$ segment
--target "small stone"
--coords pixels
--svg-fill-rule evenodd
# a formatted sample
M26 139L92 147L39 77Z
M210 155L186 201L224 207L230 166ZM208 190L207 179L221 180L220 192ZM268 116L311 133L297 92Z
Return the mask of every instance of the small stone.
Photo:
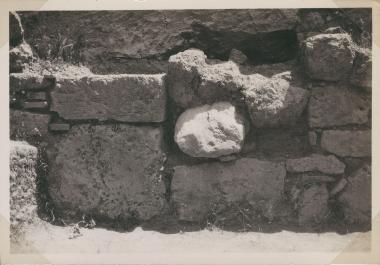
M257 210L265 212L271 211L274 203L281 200L284 187L284 182L286 171L283 163L279 163L249 158L244 158L228 163L223 163L217 162L191 166L178 166L174 168L171 190L172 190L172 198L179 220L197 222L204 221L211 212L219 212L220 217L228 217L228 212L223 214L222 210L232 206L236 209L236 205L245 202Z
M23 108L26 109L34 110L34 109L38 110L42 110L47 108L48 106L48 102L44 101L27 101L23 103Z
M317 133L313 131L309 131L308 134L309 144L312 146L316 146L317 144Z
M194 157L211 157L213 158L239 152L243 144L244 138L247 131L243 117L238 114L234 106L226 102L220 102L212 105L206 105L190 109L181 114L176 123L174 137L175 141L183 152Z
M336 179L332 177L324 175L303 175L302 178L302 182L305 184L313 183L330 182L334 182Z
M346 179L344 178L342 178L332 189L330 192L330 196L334 196L343 190L347 184L348 183Z
M308 188L303 191L298 201L298 222L301 227L305 227L309 228L311 226L320 224L324 222L327 218L329 211L328 203L329 195L328 191L324 183L319 185L315 184Z
M290 125L295 123L302 113L307 103L309 93L308 91L298 87L291 86L288 81L280 78L267 78L259 74L249 75L250 85L245 87L242 92L245 97L245 102L248 108L252 123L256 127L274 127L282 125Z
M221 162L228 162L233 161L239 158L237 157L239 156L233 155L225 155L227 156L222 156L217 159Z
M328 155L328 156L317 154L312 154L311 156L294 159L288 159L286 162L286 167L289 172L296 173L303 172L318 171L327 174L340 174L344 173L345 168L345 164L340 161L333 155Z
M351 37L347 34L319 34L305 40L303 51L304 60L306 71L311 78L316 79L330 81L337 81L347 77L350 74L353 64L355 53L352 47L352 42Z
M370 227L371 223L371 165L366 164L355 172L349 177L347 179L347 183L345 188L340 194L338 198L343 210L346 221L350 223L365 224Z
M355 92L351 89L343 87L327 86L329 87L316 87L312 89L309 105L308 113L309 115L309 126L313 128L318 127L328 127L355 124L365 124L368 120L368 114L371 108L370 99L362 96Z
M246 63L248 59L246 55L242 52L236 49L232 49L229 56L229 60L230 60L238 64L242 64Z
M325 150L332 153L342 157L367 157L371 156L371 130L361 130L357 131L341 130L327 130L322 133L321 142L321 147Z
M50 123L49 125L49 129L50 131L59 132L66 132L70 130L70 124L66 123Z
M30 100L45 101L47 100L47 96L46 92L27 92L27 99Z

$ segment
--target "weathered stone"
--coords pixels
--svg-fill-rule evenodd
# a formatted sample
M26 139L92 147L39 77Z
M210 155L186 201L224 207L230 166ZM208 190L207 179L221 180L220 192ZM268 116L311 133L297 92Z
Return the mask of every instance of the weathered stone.
M38 151L36 147L30 145L25 142L11 141L10 144L10 200L10 221L12 232L17 232L23 225L32 223L37 218L37 210L36 181L37 175L36 171L37 165L37 157Z
M9 75L10 81L9 79L10 85L10 91L12 92L16 92L26 90L45 90L54 86L55 81L53 77L49 76L45 76L37 74L29 73L12 73Z
M309 131L308 134L309 143L312 147L313 146L317 145L317 141L318 137L316 132L312 131Z
M290 31L294 28L297 22L297 9L242 9L218 10L138 10L67 12L64 16L54 12L23 12L23 20L26 25L32 24L36 26L28 28L29 32L26 40L37 47L43 47L45 43L53 43L52 36L65 24L65 36L69 42L81 44L84 42L83 56L85 61L92 67L96 67L113 62L120 58L122 59L120 65L124 65L124 59L135 59L157 57L161 57L165 60L173 51L186 49L192 43L197 43L196 47L204 47L211 50L217 54L227 54L232 48L237 47L244 40L252 40L252 36L258 34L262 35L266 33ZM281 51L285 49L278 49L279 43L271 45L267 44L264 48L275 47L271 51ZM44 31L44 39L30 37L38 35L38 29ZM78 39L78 35L84 37Z
M308 12L304 14L301 14L300 19L300 24L298 27L298 31L300 32L304 32L317 31L322 29L325 25L325 21L324 19L319 12Z
M239 115L234 106L226 102L220 102L212 105L205 105L200 107L189 109L182 113L176 122L174 138L180 149L185 153L194 157L217 157L239 152L243 144L244 138L247 131L243 117Z
M325 184L316 184L304 190L300 197L298 201L298 222L300 226L310 228L310 226L317 225L324 222L327 218L329 211L328 202L329 194Z
M206 55L202 51L194 49L190 49L172 56L169 58L168 79L168 90L171 97L176 104L184 108L192 107L225 99L230 99L230 92L235 92L242 88L247 80L247 76L241 75L238 67L234 62L230 61L213 64L206 62Z
M24 40L24 31L22 27L21 21L19 15L15 12L9 12L9 46L11 47L15 47L22 43Z
M347 221L350 223L357 223L370 225L371 221L371 166L367 164L358 170L351 176L347 179L348 183L342 193L340 194L338 199L341 204L344 214L346 222Z
M348 182L345 178L343 178L331 189L330 194L330 196L334 196L340 192L344 189Z
M326 87L317 87L312 89L308 112L309 116L309 127L328 127L355 124L365 124L368 120L368 114L371 108L370 99L360 95L351 89L343 87L337 87L330 86Z
M171 189L172 191L172 200L180 220L189 221L204 221L211 211L219 212L231 205L245 202L258 209L268 212L275 202L281 200L286 172L284 164L247 158L237 160L227 163L220 163L218 162L192 166L179 166L174 168L174 172Z
M370 91L372 86L372 57L371 50L369 49L362 49L364 48L356 50L356 56L354 61L353 72L351 76L350 81L351 84L363 87Z
M10 70L11 73L16 72L21 72L25 67L25 65L32 61L33 57L33 53L31 47L26 43L21 43L21 44L17 46L10 50L9 54Z
M323 32L327 34L332 34L345 33L343 29L340 27L329 27L331 28L328 28Z
M286 162L286 167L288 171L293 173L313 171L318 171L327 174L340 174L344 173L345 168L345 164L340 161L333 155L328 155L328 156L317 154L312 154L311 156L294 159L288 159Z
M274 127L282 125L287 125L294 124L302 113L307 103L308 97L308 91L298 87L291 86L288 81L280 78L267 78L258 74L249 75L249 84L243 88L242 92L245 97L245 101L251 118L252 124L257 127Z
M66 132L70 130L70 124L66 123L50 123L49 125L49 129L50 131L59 132Z
M347 77L350 73L352 68L355 53L352 47L352 42L351 37L347 34L319 34L305 40L304 47L304 60L306 71L311 78L329 81L337 81Z
M24 109L35 110L42 110L47 108L48 106L48 105L47 101L27 101L23 103L23 107Z
M49 170L49 193L58 210L68 215L75 214L93 214L112 219L123 219L134 218L138 220L147 220L154 216L159 214L165 203L165 188L160 173L164 158L164 154L161 148L163 135L162 129L145 126L136 126L121 124L117 125L74 125L68 133L55 136L48 148Z
M114 120L128 122L162 122L165 118L165 112L166 96L164 82L164 75L94 75L69 79L63 78L57 80L57 84L55 88L51 93L51 110L57 112L60 117L69 120L82 120L86 119L107 120Z
M350 130L327 130L322 133L321 143L321 147L325 150L332 153L342 157L366 157L371 156L371 130L348 131Z
M236 49L232 49L229 56L229 60L230 60L238 64L242 64L246 63L248 59L246 55L242 52Z
M27 99L30 100L47 101L47 96L46 92L28 92L27 95Z
M46 114L40 114L17 110L12 110L11 108L10 113L10 138L13 140L27 140L27 141L31 140L42 139L48 134L48 124L50 119L50 115Z

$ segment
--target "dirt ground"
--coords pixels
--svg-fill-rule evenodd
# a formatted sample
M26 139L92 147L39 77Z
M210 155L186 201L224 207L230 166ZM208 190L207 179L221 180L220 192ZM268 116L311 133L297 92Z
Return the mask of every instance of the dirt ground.
M98 228L90 229L80 228L80 234L73 232L73 227L60 227L43 222L26 227L24 237L17 242L12 242L11 248L13 253L143 253L170 253L185 252L189 253L200 252L214 253L221 252L247 252L251 253L266 252L323 252L358 251L369 251L371 241L371 232L359 233L353 233L342 235L335 233L298 233L286 231L274 233L264 233L252 232L240 233L217 230L207 230L170 234L165 234L153 231L145 231L138 227L131 232L119 232ZM79 236L73 238L74 234Z

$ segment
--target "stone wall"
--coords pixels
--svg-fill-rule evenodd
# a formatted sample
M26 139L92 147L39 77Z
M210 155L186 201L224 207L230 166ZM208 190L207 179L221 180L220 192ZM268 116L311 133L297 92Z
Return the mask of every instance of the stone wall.
M84 215L95 219L99 225L128 228L136 225L166 231L213 227L237 231L275 231L281 229L304 231L332 231L346 232L371 229L371 51L364 33L371 30L368 10L294 10L146 11L82 12L23 12L11 15L10 110L11 140L24 140L38 147L49 167L43 177L47 193L45 197L53 207L55 215L63 220L80 219ZM66 30L59 33L60 42L57 48L54 37L49 31L62 30L68 22ZM362 24L356 26L349 17L362 16Z

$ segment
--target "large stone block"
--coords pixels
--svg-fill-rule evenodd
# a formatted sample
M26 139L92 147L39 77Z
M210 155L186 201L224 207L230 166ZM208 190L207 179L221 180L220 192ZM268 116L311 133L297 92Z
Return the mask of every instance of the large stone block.
M37 157L38 151L36 147L30 145L25 142L11 141L10 144L10 220L12 232L20 232L19 230L23 225L32 223L37 217L37 196L36 181L37 175L36 171L37 165Z
M346 221L350 223L357 223L370 225L371 221L371 165L366 164L347 178L348 182L343 191L339 196L338 200L342 207Z
M180 149L187 154L194 157L217 157L238 152L241 150L246 132L245 123L244 119L236 110L234 106L226 102L220 102L212 105L207 105L186 110L178 119L175 128L175 133L174 138Z
M368 116L371 106L370 98L358 94L353 90L348 88L328 86L329 87L317 87L312 89L308 112L309 112L309 123L310 127L329 127L353 124L365 124L368 120Z
M69 215L76 214L91 214L112 219L123 219L134 218L138 220L147 220L154 216L159 214L165 203L165 188L160 173L164 158L164 154L161 148L163 135L162 129L145 126L136 126L124 125L74 125L68 133L54 137L48 148L49 170L49 192L58 210Z
M31 112L16 110L10 109L10 138L13 140L41 140L47 136L48 132L48 126L50 118L50 115L46 114L31 113Z
M363 49L358 49L356 52L356 56L354 62L352 75L350 79L351 84L363 87L367 89L367 91L371 91L372 83L372 55L371 50L362 48Z
M9 75L10 89L10 93L15 92L33 90L45 90L53 87L55 82L55 81L54 77L50 76L46 76L34 73L12 73Z
M211 212L219 212L229 207L238 205L243 202L247 203L253 207L267 213L268 216L273 215L271 212L275 203L281 200L284 187L284 180L286 173L284 164L248 158L245 158L226 163L221 163L217 162L192 166L178 166L174 168L174 172L171 189L172 193L171 199L175 206L179 219L186 221L204 221Z
M310 77L314 79L333 81L337 81L347 77L351 71L353 64L355 53L352 44L351 37L347 34L321 34L310 37L305 40L303 50L304 48L304 61L306 70Z
M338 160L334 155L330 155L326 156L318 154L312 154L312 155L305 157L294 159L288 159L286 162L286 167L289 172L296 173L315 171L318 171L327 174L343 174L345 169L345 164Z
M327 151L335 154L342 157L367 157L371 156L371 130L360 130L356 131L342 130L327 130L322 133L321 142L321 147Z
M85 77L67 78L61 78L57 80L57 84L55 88L51 93L51 110L57 112L60 117L69 120L84 120L88 119L105 120L114 120L126 122L162 122L165 118L166 96L164 81L164 75L93 75Z

